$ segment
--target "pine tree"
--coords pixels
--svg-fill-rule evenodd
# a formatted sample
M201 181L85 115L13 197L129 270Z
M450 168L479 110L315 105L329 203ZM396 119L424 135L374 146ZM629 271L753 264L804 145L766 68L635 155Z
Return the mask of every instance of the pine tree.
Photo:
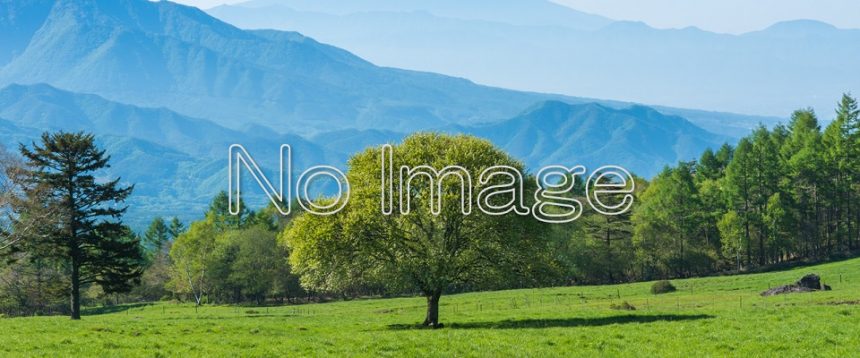
M752 238L752 223L755 219L756 215L754 211L751 192L754 181L752 174L752 168L755 164L751 154L752 148L752 142L747 138L742 138L735 151L731 162L726 169L725 188L729 208L738 215L732 222L738 222L742 227L743 236L741 238L739 248L745 255L746 266L750 266L752 259L752 250L751 246Z
M30 181L25 191L25 198L17 208L19 220L25 221L33 210L48 209L55 213L50 224L40 225L38 231L30 235L25 248L32 257L53 259L63 263L69 275L71 319L80 319L80 292L82 287L89 284L98 284L108 293L127 291L141 275L142 255L139 244L129 228L122 224L121 219L126 209L122 204L132 191L133 187L124 187L119 184L119 178L102 183L95 180L94 173L109 167L109 156L96 147L91 134L58 132L53 134L43 133L40 144L33 143L31 148L21 145L20 150L29 167L28 174ZM47 192L47 196L35 195Z
M696 172L696 178L699 182L710 179L711 180L721 177L722 165L713 151L709 148L705 150L697 163L695 168Z
M721 165L722 173L725 176L725 171L727 167L732 160L734 156L735 148L728 143L724 143L716 153L715 156Z
M168 230L169 240L176 240L181 234L185 232L186 229L184 225L177 217L173 217L170 222Z
M795 246L799 255L806 257L819 255L821 234L820 230L821 214L820 204L822 200L823 162L820 126L816 115L812 109L794 111L788 128L791 134L781 149L781 155L782 165L785 169L786 191L795 204L791 214L795 217Z
M703 227L703 210L699 195L692 174L692 164L681 162L677 168L667 168L657 176L642 195L642 201L634 212L632 220L635 226L633 239L637 249L637 256L644 266L643 271L651 270L652 275L684 277L699 273L711 271L713 262L706 241L700 233Z
M841 142L844 146L841 153L843 162L841 168L844 172L844 178L845 228L848 250L854 250L855 239L859 239L857 229L860 217L857 213L860 209L857 203L860 198L857 191L860 178L860 112L857 101L848 94L843 94L836 111L836 122L840 123L840 133L843 138Z
M161 217L156 217L150 224L143 237L146 250L152 256L162 251L170 238L170 232L165 220Z
M859 151L857 147L860 114L856 101L846 93L842 98L837 107L835 120L829 124L825 131L822 139L825 149L825 165L829 179L827 196L828 200L826 235L828 239L828 248L830 252L853 248L853 230L856 225L853 215L858 210L852 200L856 197L853 189L860 174L856 171Z
M772 240L772 233L769 229L765 216L767 209L768 203L772 195L779 192L779 181L782 176L779 164L778 148L785 135L783 131L778 128L772 133L762 126L753 132L751 157L755 164L751 167L753 180L750 189L750 193L756 220L754 222L756 230L758 265L764 265L769 262L768 258L772 252L769 249L768 242Z

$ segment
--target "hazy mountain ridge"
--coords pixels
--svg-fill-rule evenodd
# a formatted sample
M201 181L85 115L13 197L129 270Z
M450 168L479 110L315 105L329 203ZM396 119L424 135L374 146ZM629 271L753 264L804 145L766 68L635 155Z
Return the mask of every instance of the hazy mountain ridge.
M22 2L0 0L0 31L20 39L0 47L7 59L0 70L0 103L0 131L8 148L35 139L44 130L88 131L97 135L100 144L113 155L112 167L105 176L121 176L125 182L137 184L128 218L138 229L153 216L181 213L184 219L196 218L218 190L226 190L227 146L242 143L270 174L277 165L279 145L286 143L293 147L294 173L317 163L343 167L348 156L366 147L399 140L416 129L473 134L491 140L534 169L549 164L621 165L643 176L651 176L665 164L694 158L704 147L721 144L725 138L703 130L681 118L662 114L685 112L692 118L720 118L721 114L671 108L651 109L615 101L602 101L491 88L463 79L428 73L378 67L343 50L314 41L297 33L268 30L244 31L221 22L196 9L170 3L139 0L29 0ZM752 117L737 115L739 124Z
M100 143L112 156L112 167L105 176L122 176L124 182L136 184L130 215L135 225L143 225L149 216L177 210L185 218L197 217L215 193L226 189L227 147L235 143L244 145L270 176L277 170L278 149L281 144L290 144L293 149L294 177L298 171L313 165L326 164L343 167L348 156L367 147L400 141L407 134L381 130L339 130L317 134L308 140L295 135L277 135L256 126L242 132L221 127L206 120L186 117L165 109L144 108L113 102L95 95L72 93L41 84L28 86L12 85L0 90L0 133L4 134L3 144L12 150L21 142L28 144L45 130L88 131L96 134ZM607 164L617 164L646 177L654 175L663 165L694 158L706 147L720 145L725 138L707 132L679 117L667 116L647 107L636 106L625 109L616 109L594 103L574 105L556 101L538 103L519 115L493 124L477 126L450 126L437 129L442 132L471 134L488 139L526 163L530 170L549 164L583 164L591 168ZM253 189L245 192L260 195Z
M570 104L558 101L547 101L536 104L517 116L491 124L479 126L448 126L437 131L449 133L467 133L488 139L516 158L523 161L532 172L546 165L574 165L581 164L593 169L609 164L620 165L644 177L653 177L666 165L697 159L706 148L716 148L733 139L703 130L681 117L665 115L651 108L643 106L634 106L618 109L596 103ZM322 144L329 150L346 154L353 153L369 146L401 141L405 134L390 131L370 130L341 130L319 134L311 138L314 142Z
M229 6L211 8L210 13L240 27L292 29L349 50L375 63L451 74L491 85L596 98L609 98L656 105L705 109L786 117L795 108L812 106L822 113L830 113L834 102L843 92L860 90L860 69L855 64L860 58L860 30L841 29L816 21L804 20L781 22L762 30L738 35L712 33L692 27L681 29L655 29L639 22L607 21L601 26L578 28L575 21L547 26L530 22L515 22L499 17L493 19L453 15L426 5L381 6L387 1L366 0L351 2L353 11L332 11L331 7L308 6L304 0L256 0ZM498 5L493 1L473 1L462 11L468 14L480 13L473 9L531 5L540 1L510 0Z
M341 49L322 44L294 32L270 31L244 31L215 19L200 10L167 2L151 2L143 0L58 0L30 0L23 2L0 0L0 4L6 12L0 14L0 24L14 24L27 17L27 27L1 25L17 38L27 38L3 55L10 60L0 68L0 85L15 83L46 83L76 92L94 93L115 101L150 107L165 107L187 116L210 119L226 127L237 128L249 122L264 125L280 132L303 132L329 131L331 127L367 129L381 128L403 132L436 128L449 124L476 124L510 117L536 102L549 99L560 99L570 102L591 102L595 100L507 90L477 85L467 80L429 73L378 67ZM436 56L423 57L424 61L449 57L442 52Z
M11 150L16 150L19 143L29 144L45 130L86 131L95 134L99 142L112 155L111 168L105 175L122 177L124 182L136 184L135 194L131 199L130 215L133 223L142 225L148 217L159 213L171 214L166 208L171 207L184 218L191 219L200 214L213 195L226 188L227 166L227 149L232 144L242 144L269 173L277 169L279 148L281 144L290 144L294 149L293 163L297 170L319 164L343 164L344 156L324 149L298 136L272 133L246 133L225 128L206 120L187 117L165 109L144 108L113 102L95 95L74 93L39 84L30 86L12 85L0 90L0 132L3 136L2 144Z
M489 139L516 157L522 159L533 170L541 166L557 164L566 165L582 164L591 169L610 164L619 165L642 176L651 177L657 174L665 165L697 159L703 150L709 147L716 148L730 138L713 134L699 128L681 117L665 115L649 107L639 106L617 109L594 103L574 105L556 101L547 101L536 105L518 116L503 122L483 127L472 128L466 131Z
M486 2L476 1L444 0L425 1L417 0L355 0L347 2L332 0L256 0L239 4L245 7L267 9L285 5L300 11L340 15L345 15L366 12L427 12L454 19L502 22L520 25L560 26L589 30L599 29L613 21L601 16L581 12L549 1L539 0L495 0L492 7L487 7Z
M434 74L377 67L343 50L322 44L298 34L269 31L243 31L206 15L200 10L171 3L140 0L36 1L39 10L50 7L42 25L32 34L27 47L5 57L12 59L0 69L0 83L47 83L72 91L98 94L112 100L139 105L156 107L165 106L181 114L212 119L223 125L232 126L238 121L259 123L283 131L311 131L336 125L346 127L386 126L406 131L424 128L435 122L478 122L511 115L545 95L540 95L479 86L466 80ZM3 5L11 14L29 10L7 0ZM411 114L413 118L403 118L403 113Z

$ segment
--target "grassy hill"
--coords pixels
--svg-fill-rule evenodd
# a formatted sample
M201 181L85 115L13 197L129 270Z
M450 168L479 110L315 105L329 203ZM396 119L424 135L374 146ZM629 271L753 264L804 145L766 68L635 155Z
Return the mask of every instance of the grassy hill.
M44 355L201 356L296 356L327 355L390 356L572 356L695 356L849 356L860 351L860 259L769 273L672 281L679 291L661 295L649 294L651 283L500 291L443 296L440 317L447 327L437 330L415 328L424 313L424 301L419 298L378 299L276 307L205 306L196 311L191 305L163 303L88 309L82 321L71 321L65 317L0 318L0 354ZM763 298L758 295L769 287L794 282L806 273L817 273L834 290ZM626 301L636 310L612 309Z

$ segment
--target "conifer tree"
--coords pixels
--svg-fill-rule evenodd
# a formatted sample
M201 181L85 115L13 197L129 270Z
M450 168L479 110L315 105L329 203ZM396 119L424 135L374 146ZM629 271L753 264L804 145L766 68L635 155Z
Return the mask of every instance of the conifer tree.
M40 144L33 143L29 148L22 144L19 149L27 163L29 182L24 191L24 198L16 207L22 225L30 216L31 212L47 209L55 213L51 221L38 226L38 231L29 235L25 248L32 258L46 258L62 262L69 276L70 288L70 315L72 319L80 319L80 290L87 284L98 284L108 293L128 291L141 274L142 258L138 240L127 226L123 225L121 218L126 209L122 204L134 188L121 186L119 178L105 182L98 182L93 174L108 167L110 157L97 147L93 135L82 133L57 132L42 134Z

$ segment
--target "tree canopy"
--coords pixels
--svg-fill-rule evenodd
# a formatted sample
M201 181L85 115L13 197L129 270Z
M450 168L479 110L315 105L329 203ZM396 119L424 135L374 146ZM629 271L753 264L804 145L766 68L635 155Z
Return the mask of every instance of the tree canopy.
M462 213L463 187L476 194L489 185L523 184L529 194L534 189L520 178L511 183L497 176L485 181L455 175L428 177L424 176L409 183L409 191L402 191L409 199L394 200L391 215L382 215L380 203L382 191L379 181L382 149L377 146L351 157L347 177L351 185L350 201L344 210L332 216L300 215L286 231L282 238L291 250L290 262L306 286L322 289L342 289L357 282L380 283L389 288L404 288L414 290L426 297L428 305L424 325L438 327L438 307L440 296L454 287L470 285L490 285L501 277L527 279L546 262L539 259L546 251L545 224L520 215L490 215L474 209L469 216ZM456 136L429 133L412 135L393 147L393 168L428 166L441 170L446 167L456 165L471 173L480 173L490 166L505 165L522 171L522 164L484 140L466 136ZM431 212L432 200L442 200L438 216ZM393 178L395 189L406 185L396 174ZM441 180L440 198L432 198ZM477 206L477 198L473 196L471 206ZM407 214L402 206L409 205ZM493 200L506 201L498 196Z
M132 187L121 186L119 178L104 182L96 180L95 173L107 167L110 157L95 145L94 137L90 134L58 132L42 134L40 143L29 146L21 145L20 150L27 166L26 173L28 180L24 187L22 196L15 206L19 227L36 226L36 230L27 233L27 238L21 248L29 253L31 259L49 259L59 262L68 274L70 282L70 314L72 319L80 319L80 290L83 285L99 284L105 292L124 292L130 290L133 284L138 281L142 271L142 255L138 239L120 220L126 209L122 204L132 191ZM53 213L49 219L38 214L45 212Z

